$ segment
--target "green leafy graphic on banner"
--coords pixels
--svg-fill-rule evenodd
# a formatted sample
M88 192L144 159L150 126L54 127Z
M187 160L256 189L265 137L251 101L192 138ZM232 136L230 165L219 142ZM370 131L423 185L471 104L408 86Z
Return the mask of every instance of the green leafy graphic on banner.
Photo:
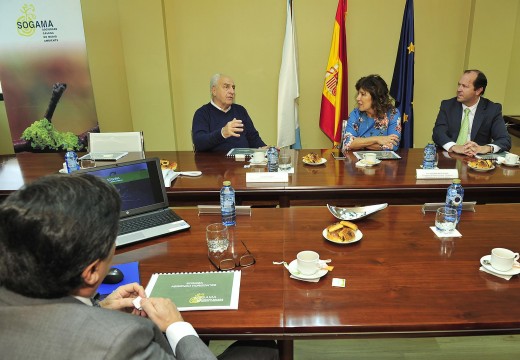
M45 118L36 121L23 131L21 138L30 142L33 149L49 150L57 150L61 149L65 150L70 149L79 150L81 146L79 144L77 136L71 132L61 132L55 129L54 125Z

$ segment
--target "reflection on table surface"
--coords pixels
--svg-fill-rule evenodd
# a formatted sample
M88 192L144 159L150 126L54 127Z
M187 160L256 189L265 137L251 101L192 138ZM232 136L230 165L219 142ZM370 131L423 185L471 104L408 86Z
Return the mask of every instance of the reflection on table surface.
M475 212L464 212L458 228L463 237L438 239L430 229L434 224L435 212L422 213L420 206L391 206L356 222L363 234L362 240L352 244L333 244L322 237L323 229L337 221L325 206L280 208L254 208L251 216L238 216L235 234L239 240L243 240L256 259L256 265L243 269L238 311L199 311L183 313L184 318L195 326L201 335L210 338L273 338L287 340L303 337L318 338L390 336L431 336L506 333L517 333L520 308L510 305L520 301L520 281L517 275L507 281L480 271L479 259L497 246L519 251L516 223L520 205L490 205L477 205ZM205 226L220 220L218 215L198 215L196 209L180 208L176 212L191 224L191 230L116 250L115 263L139 261L142 282L146 284L153 272L214 271L206 256ZM294 280L282 265L274 265L273 261L291 262L301 250L316 250L322 259L332 259L333 269L316 283ZM346 279L346 287L332 287L332 278Z
M350 152L344 160L335 160L331 155L338 150L324 149L307 149L303 150L290 150L295 173L289 173L289 181L285 183L260 183L250 184L246 182L246 172L265 171L265 166L249 166L249 161L237 161L217 153L194 153L190 151L166 152L147 152L146 157L157 157L177 162L178 166L177 171L202 171L202 177L179 176L167 190L172 206L206 204L217 204L223 180L230 180L236 191L237 200L240 204L289 206L293 204L298 205L321 205L332 202L341 206L387 202L393 204L417 204L441 201L444 196L449 180L416 180L416 170L422 163L423 149L404 149L397 151L402 158L398 160L384 160L380 164L370 167L356 167L357 158ZM468 158L461 155L444 152L439 153L439 169L457 169L466 193L466 200L482 203L520 202L520 168L497 165L493 171L483 173L470 169L467 165ZM62 167L63 158L61 153L39 154L21 153L16 155L0 156L0 196L4 196L26 183L46 174L55 173ZM328 161L324 165L312 166L303 163L302 157L311 152L315 152ZM134 159L128 156L118 161L126 161ZM515 153L520 153L520 149L513 149Z

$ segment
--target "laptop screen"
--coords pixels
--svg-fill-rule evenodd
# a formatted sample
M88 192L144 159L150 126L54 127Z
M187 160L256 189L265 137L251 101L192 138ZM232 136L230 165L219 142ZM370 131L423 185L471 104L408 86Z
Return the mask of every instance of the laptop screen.
M81 170L82 173L88 173L103 178L116 187L120 194L121 200L121 218L161 209L168 207L168 202L158 158L147 159L121 163L116 163L105 166Z

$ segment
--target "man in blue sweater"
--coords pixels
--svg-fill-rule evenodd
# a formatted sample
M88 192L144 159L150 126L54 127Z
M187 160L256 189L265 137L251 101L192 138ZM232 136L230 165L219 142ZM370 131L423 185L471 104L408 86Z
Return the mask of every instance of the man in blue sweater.
M234 104L235 92L235 85L233 80L228 76L219 74L215 74L210 81L211 101L198 109L194 114L192 126L192 139L196 151L228 152L231 148L259 148L267 146L261 138L245 108L242 105Z

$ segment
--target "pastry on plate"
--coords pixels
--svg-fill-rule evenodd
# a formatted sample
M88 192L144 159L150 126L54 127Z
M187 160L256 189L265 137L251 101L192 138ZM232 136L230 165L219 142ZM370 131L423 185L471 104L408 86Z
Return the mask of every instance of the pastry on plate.
M314 153L309 153L302 158L304 162L309 163L317 163L321 162L321 158L318 154Z
M175 162L171 162L168 160L162 159L160 160L161 168L162 170L166 170L170 169L174 171L177 169L177 163Z
M327 239L338 242L350 242L355 240L356 234L357 229L358 231L358 226L352 222L346 221L341 221L331 225L327 227Z

